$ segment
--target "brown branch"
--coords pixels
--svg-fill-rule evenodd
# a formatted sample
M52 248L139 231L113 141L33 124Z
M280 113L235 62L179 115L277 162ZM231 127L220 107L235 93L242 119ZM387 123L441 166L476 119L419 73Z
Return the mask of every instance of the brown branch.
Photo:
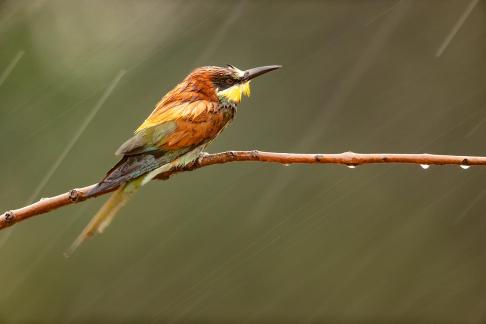
M341 164L349 166L355 166L364 164L379 163L398 163L419 164L424 166L433 165L460 165L464 168L475 165L486 165L486 157L474 156L459 156L443 155L421 154L363 154L348 152L337 154L307 154L281 153L254 151L229 151L225 152L212 154L204 154L196 161L186 166L173 169L158 176L157 179L161 180L165 180L175 173L190 171L211 165L240 161L254 161L287 164ZM0 230L28 218L45 213L64 206L80 202L88 199L85 195L94 185L75 189L57 196L42 199L36 203L14 210L8 211L0 215ZM117 189L115 188L99 193L97 196L106 194Z

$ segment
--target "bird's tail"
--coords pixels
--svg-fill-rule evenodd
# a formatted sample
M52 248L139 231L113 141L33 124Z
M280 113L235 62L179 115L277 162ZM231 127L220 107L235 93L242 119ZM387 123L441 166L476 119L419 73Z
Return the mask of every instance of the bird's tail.
M67 258L87 239L97 233L103 233L103 232L111 222L117 213L126 203L129 199L138 189L140 187L137 180L121 185L111 196L91 220L72 244L65 254Z

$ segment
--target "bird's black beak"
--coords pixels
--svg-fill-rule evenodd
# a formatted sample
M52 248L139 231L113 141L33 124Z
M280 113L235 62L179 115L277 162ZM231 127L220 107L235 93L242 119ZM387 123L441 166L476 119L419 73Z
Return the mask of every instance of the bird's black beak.
M244 72L243 81L248 81L256 77L271 71L278 69L282 67L281 65L272 65L270 66L265 66L249 69Z

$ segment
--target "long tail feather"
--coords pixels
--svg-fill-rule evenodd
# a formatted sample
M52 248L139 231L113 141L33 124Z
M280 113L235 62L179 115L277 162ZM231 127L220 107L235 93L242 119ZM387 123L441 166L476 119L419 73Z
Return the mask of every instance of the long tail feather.
M119 210L125 205L128 200L136 190L134 190L133 185L127 184L131 187L129 191L126 184L116 190L96 214L72 244L65 254L68 258L84 241L92 236L97 232L101 234L111 222Z

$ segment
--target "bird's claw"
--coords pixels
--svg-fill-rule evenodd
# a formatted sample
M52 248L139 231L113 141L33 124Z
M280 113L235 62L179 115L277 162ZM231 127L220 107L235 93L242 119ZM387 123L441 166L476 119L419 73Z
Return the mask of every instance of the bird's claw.
M208 152L200 152L198 158L197 157L197 162L198 164L206 157L210 155Z
M209 152L203 152L205 151L201 152L200 151L199 157L205 157L211 154L207 153Z

